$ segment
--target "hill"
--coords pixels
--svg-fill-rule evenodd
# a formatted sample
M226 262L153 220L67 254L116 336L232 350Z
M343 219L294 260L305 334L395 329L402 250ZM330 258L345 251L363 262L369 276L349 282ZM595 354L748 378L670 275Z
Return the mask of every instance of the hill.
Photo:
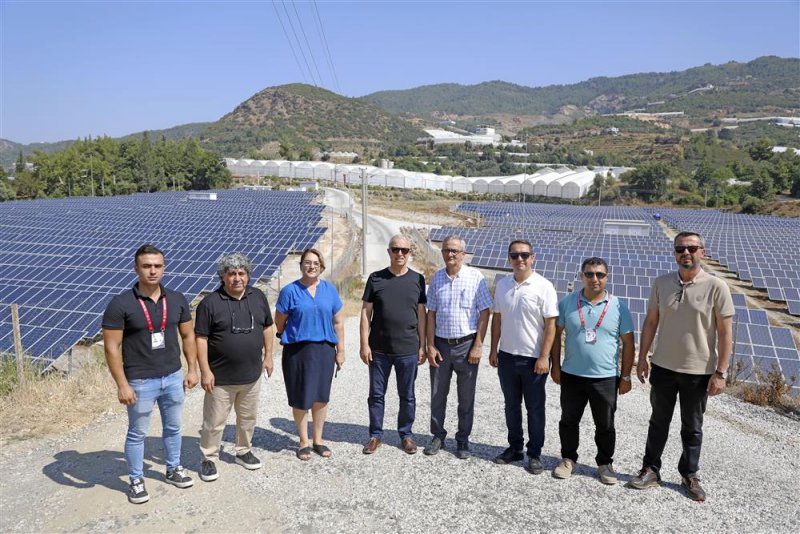
M361 150L365 147L380 147L413 142L425 133L410 122L393 115L365 100L345 97L323 89L304 84L291 84L264 89L236 107L233 111L208 127L202 134L202 143L222 154L234 157L241 157L250 149L273 151L279 142L289 143L296 146L313 145L329 150Z
M393 113L405 113L427 118L448 118L467 123L478 120L512 129L531 125L567 122L584 116L641 109L650 112L682 110L688 115L704 117L755 113L788 114L800 112L800 59L768 56L745 63L731 62L721 65L705 65L683 71L663 73L644 73L615 77L597 77L575 84L533 88L500 81L493 81L474 85L442 84L425 86L407 90L375 92L363 98Z

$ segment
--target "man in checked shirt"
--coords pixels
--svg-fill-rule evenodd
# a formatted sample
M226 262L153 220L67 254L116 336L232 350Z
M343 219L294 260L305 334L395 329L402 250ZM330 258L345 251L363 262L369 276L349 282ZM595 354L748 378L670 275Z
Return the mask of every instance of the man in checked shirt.
M457 236L449 236L442 242L442 253L446 266L433 275L427 294L427 342L431 381L431 431L433 438L423 451L427 455L436 455L445 445L446 432L444 425L447 400L452 374L456 372L458 401L458 430L455 435L457 446L455 456L460 459L469 458L469 436L472 430L477 374L492 301L488 287L482 274L476 269L463 265L465 250L464 240Z

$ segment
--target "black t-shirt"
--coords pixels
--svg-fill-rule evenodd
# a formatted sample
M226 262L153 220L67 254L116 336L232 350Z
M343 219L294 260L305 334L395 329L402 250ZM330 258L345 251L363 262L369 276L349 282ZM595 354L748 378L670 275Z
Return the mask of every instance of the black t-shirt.
M122 352L124 373L127 379L157 378L173 373L181 368L180 354L181 350L178 338L178 325L192 320L190 306L183 294L161 286L161 294L157 303L150 299L141 297L136 283L131 290L127 290L112 299L105 310L102 322L102 328L112 330L123 330ZM164 333L164 347L160 349L153 349L151 335L145 315L140 303L144 302L151 319L153 332L160 332L163 324L163 311L164 299L167 305L167 321Z
M426 303L425 282L423 275L410 269L402 276L395 276L389 268L371 273L367 281L362 300L373 304L373 314L370 327L369 343L371 350L389 355L401 355L416 354L419 347L417 305Z
M208 338L208 360L217 385L239 385L252 383L259 379L262 371L264 340L264 329L274 324L267 299L261 290L248 286L241 300L230 297L221 287L216 291L206 296L198 306L196 313L195 330L196 335Z

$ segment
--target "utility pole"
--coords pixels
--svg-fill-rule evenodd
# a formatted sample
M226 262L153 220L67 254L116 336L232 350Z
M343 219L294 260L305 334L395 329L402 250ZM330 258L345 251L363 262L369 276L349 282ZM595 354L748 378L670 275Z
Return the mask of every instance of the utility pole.
M366 173L364 168L361 169L362 193L362 277L366 279L368 275L367 268L367 214L368 204L367 197L368 193Z
M91 186L92 196L95 196L94 184L93 177L93 156L90 152L90 174Z

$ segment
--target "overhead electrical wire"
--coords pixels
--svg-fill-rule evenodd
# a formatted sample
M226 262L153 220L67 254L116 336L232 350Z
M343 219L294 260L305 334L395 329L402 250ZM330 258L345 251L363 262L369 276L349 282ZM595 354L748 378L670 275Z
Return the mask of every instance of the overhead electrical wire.
M296 64L301 73L304 82L308 84L308 79L304 71L295 51L290 38L283 22L280 14L274 0L272 0L272 4L276 14L276 16L280 24L287 42L288 43Z
M341 90L338 79L330 51L322 22L317 5L316 0L312 0L312 4L314 9L315 21L319 30L327 61L337 93L341 94Z
M313 65L320 83L320 85L324 86L323 78L319 70L314 54L313 50L310 45L303 25L302 20L298 12L295 1L291 0L291 3L293 7L301 33L303 37L310 56Z
M313 71L312 71L307 59L301 43L298 37L291 17L285 4L284 0L281 0L281 3L286 15L289 25L292 30L295 40L298 45L302 57L311 78L314 86L318 87L321 84L318 84L314 77Z

